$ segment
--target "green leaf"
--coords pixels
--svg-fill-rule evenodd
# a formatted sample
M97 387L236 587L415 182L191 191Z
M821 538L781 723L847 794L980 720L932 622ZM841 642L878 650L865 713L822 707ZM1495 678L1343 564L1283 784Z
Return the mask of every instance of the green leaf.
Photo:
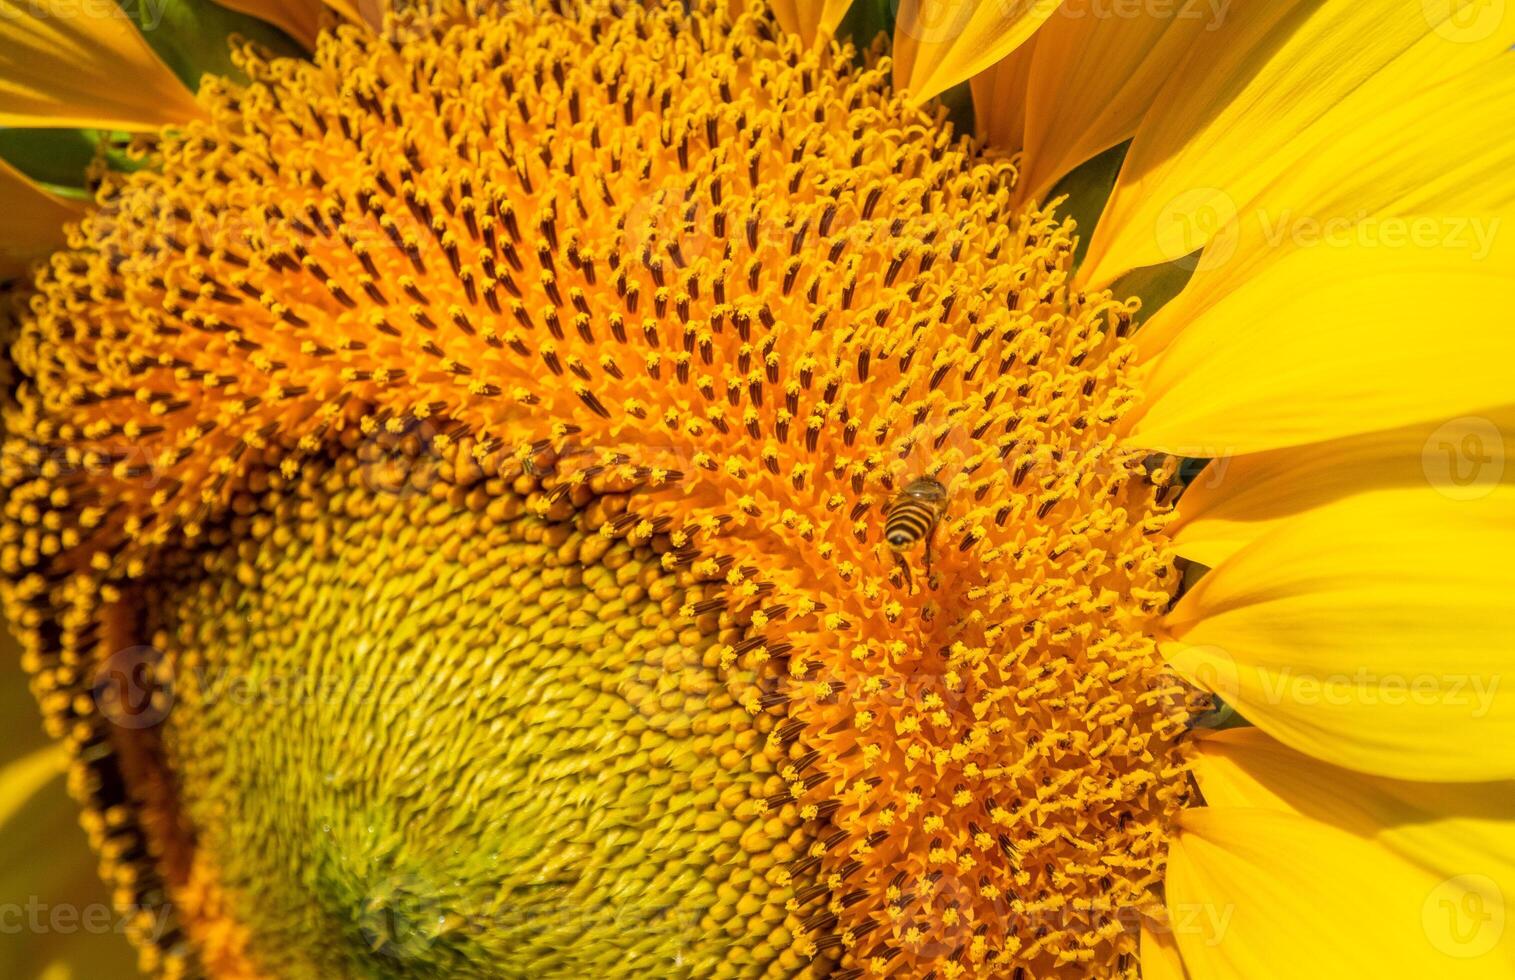
M30 129L0 128L0 157L37 182L64 196L82 198L89 197L86 185L86 169L99 153L111 169L126 172L138 170L143 164L128 155L123 147L130 138L128 134L85 129Z
M133 22L149 45L191 90L197 90L204 74L211 74L240 79L244 77L231 61L231 38L235 35L262 45L277 55L304 57L305 53L299 44L273 25L207 0L117 0L122 9Z
M1076 221L1080 232L1074 255L1075 268L1083 261L1092 238L1095 226L1111 194L1129 145L1127 140L1089 159L1064 175L1046 196L1049 201L1061 197L1068 198L1057 210Z
M86 169L96 154L97 139L93 131L74 129L8 129L0 129L0 156L30 178L41 183L58 187L83 188Z
M836 30L837 40L853 43L860 65L864 60L864 54L881 34L892 39L896 24L899 0L854 0ZM934 100L948 108L948 120L958 133L970 134L974 132L975 122L970 85L965 82L943 93Z
M947 120L958 134L974 134L976 121L969 82L964 82L945 91L935 100L948 108Z
M859 55L868 48L879 34L893 35L897 10L897 0L854 0L838 27L837 40L849 41L858 49Z
M1112 293L1117 296L1138 296L1142 301L1141 318L1144 322L1180 293L1194 274L1199 253L1165 264L1140 268L1124 274L1111 285Z
M1074 255L1074 268L1082 263L1122 166L1131 141L1125 141L1089 159L1062 177L1047 195L1048 200L1067 197L1057 210L1077 221L1079 236ZM1112 294L1120 297L1137 296L1142 300L1142 319L1148 319L1182 290L1195 272L1199 252L1167 263L1136 269L1126 273L1111 285Z

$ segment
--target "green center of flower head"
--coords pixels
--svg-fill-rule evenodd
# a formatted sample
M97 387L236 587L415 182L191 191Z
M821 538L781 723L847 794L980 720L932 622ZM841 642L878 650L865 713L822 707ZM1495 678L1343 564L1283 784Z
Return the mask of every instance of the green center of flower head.
M74 250L54 258L17 351L35 385L22 393L25 431L7 475L5 564L23 600L68 622L60 656L33 655L46 705L81 757L75 778L121 890L175 910L181 931L149 948L170 972L207 967L221 975L805 976L1131 974L1139 911L1158 903L1168 826L1188 795L1181 731L1187 696L1162 665L1150 633L1178 583L1161 535L1171 463L1120 450L1133 304L1071 290L1072 225L1014 201L1015 170L889 91L885 66L857 68L844 50L805 51L760 12L703 6L401 16L383 39L348 30L324 38L313 64L247 59L250 86L210 85L211 121L161 138L145 171L115 180ZM116 650L142 648L158 678L162 724L121 730L83 694ZM896 550L884 532L905 488L922 479L942 491Z
M786 910L804 880L785 872L816 843L793 807L769 809L763 801L786 790L778 771L788 758L772 716L750 717L736 699L743 685L719 676L715 637L676 623L685 592L648 549L606 540L589 516L556 525L526 518L520 497L499 494L489 507L391 482L398 457L368 451L366 464L346 459L319 482L268 493L246 528L243 546L165 579L150 603L168 612L154 645L172 653L174 694L164 746L205 866L194 872L232 896L233 915L253 927L252 958L284 975L796 975L808 962L791 948L808 913Z

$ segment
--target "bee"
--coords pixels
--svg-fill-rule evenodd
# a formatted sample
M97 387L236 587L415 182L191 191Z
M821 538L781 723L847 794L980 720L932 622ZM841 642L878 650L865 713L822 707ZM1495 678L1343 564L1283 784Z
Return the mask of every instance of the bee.
M931 573L931 546L935 531L947 508L947 491L941 483L930 477L919 477L907 484L890 503L885 520L884 537L890 548L898 555L924 539L925 545L925 566L928 577Z

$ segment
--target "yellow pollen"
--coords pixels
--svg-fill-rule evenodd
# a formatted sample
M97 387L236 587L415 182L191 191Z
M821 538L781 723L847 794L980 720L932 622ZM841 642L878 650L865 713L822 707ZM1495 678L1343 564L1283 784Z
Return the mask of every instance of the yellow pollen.
M684 6L454 6L390 19L381 38L351 28L323 36L312 64L242 54L250 84L210 79L200 97L211 118L154 140L144 170L108 178L97 209L41 275L13 353L23 378L5 421L0 571L51 728L76 751L74 782L122 903L178 910L170 939L137 933L170 972L211 965L277 973L301 935L331 934L311 969L443 972L504 955L530 975L893 976L1133 975L1140 911L1159 905L1168 827L1187 798L1184 689L1160 662L1152 631L1180 583L1163 536L1173 464L1119 448L1121 418L1136 398L1128 340L1137 303L1069 287L1075 228L1046 208L1012 206L1013 166L890 91L888 62L802 47L758 5L736 13L706 0ZM243 716L202 689L215 670L266 672L309 660L344 676L418 676L457 699L432 711L412 773L385 756L395 714L279 712L247 717L253 748L227 746ZM597 919L557 961L509 930L524 927L479 896L543 882L586 902L617 892L616 868L648 896L684 885L697 897L694 923L619 950ZM97 665L135 644L155 650L185 687L162 732L119 732L90 695ZM487 839L488 816L573 828L489 866L464 862L464 890L416 875ZM930 540L896 555L882 531L899 491L923 475L944 486L948 502ZM429 840L361 840L371 808L422 799L466 772L458 820L420 808ZM353 903L429 923L414 946L386 946ZM677 702L676 727L647 737L617 703ZM238 796L217 777L221 763L278 774L261 796ZM321 785L320 763L347 758L360 778L345 796ZM271 828L304 836L269 862L247 856ZM513 783L476 768L481 757L512 760ZM584 755L555 756L552 734L584 740ZM407 613L389 578L403 572L417 597ZM254 798L273 815L226 817ZM678 961L679 941L718 929Z

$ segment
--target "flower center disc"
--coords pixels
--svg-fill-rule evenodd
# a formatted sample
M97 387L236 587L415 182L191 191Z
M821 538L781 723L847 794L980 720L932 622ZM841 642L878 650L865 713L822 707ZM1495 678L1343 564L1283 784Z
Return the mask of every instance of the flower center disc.
M18 622L64 623L31 656L52 724L74 744L92 825L127 894L172 905L209 960L274 974L371 962L406 974L504 962L533 975L976 975L1130 972L1138 910L1156 904L1170 821L1185 799L1184 692L1163 665L1151 635L1178 582L1162 536L1171 464L1119 448L1120 419L1135 397L1127 338L1136 304L1070 289L1073 226L1013 199L1015 169L889 90L887 65L856 66L845 49L805 51L762 11L704 4L546 11L448 9L393 18L380 39L349 28L323 38L313 64L245 58L252 85L211 81L201 95L213 118L160 138L144 171L114 178L72 250L45 272L16 353L27 382L7 446L4 565ZM86 695L94 664L152 641L178 691L161 735L117 731ZM923 476L941 485L945 504L931 540L895 554L883 531L896 496ZM305 677L380 698L270 698L265 688ZM216 685L251 688L245 707Z

